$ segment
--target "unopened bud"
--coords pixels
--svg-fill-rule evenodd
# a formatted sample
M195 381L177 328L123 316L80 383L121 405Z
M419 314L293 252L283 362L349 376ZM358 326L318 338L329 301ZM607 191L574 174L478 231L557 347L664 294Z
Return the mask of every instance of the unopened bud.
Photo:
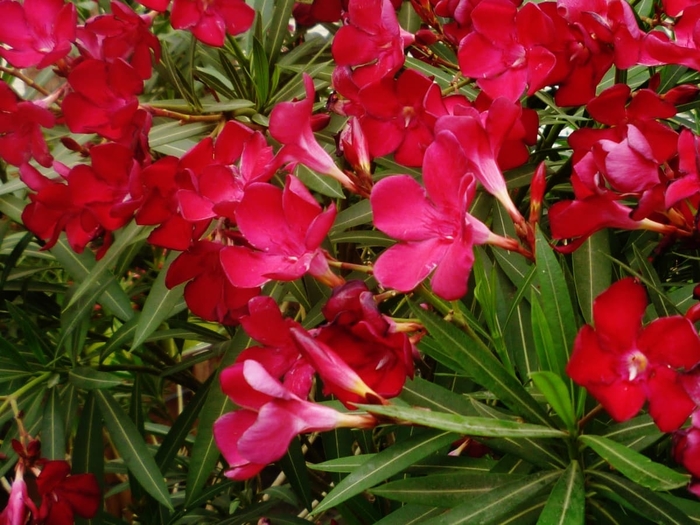
M543 160L534 172L530 188L530 213L529 220L530 224L536 223L539 219L541 212L544 195L546 187L546 166Z

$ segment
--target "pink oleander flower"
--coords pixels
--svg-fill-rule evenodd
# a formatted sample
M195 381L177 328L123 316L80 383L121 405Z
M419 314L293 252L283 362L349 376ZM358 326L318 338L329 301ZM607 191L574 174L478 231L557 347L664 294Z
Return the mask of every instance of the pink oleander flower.
M403 30L399 25L394 7L389 0L354 0L348 4L347 23L335 35L332 46L333 59L338 67L353 67L352 76L356 84L363 86L389 76L393 76L405 64L404 49L414 41L413 35Z
M7 505L0 514L0 525L25 525L31 513L36 516L37 511L33 502L29 496L26 484L24 480L24 465L20 460L15 469L15 476L11 488Z
M1 0L0 5L0 56L17 68L35 67L41 69L53 64L67 55L71 49L71 43L75 40L76 20L76 9L72 3L61 0L26 0L22 3L10 0Z
M152 70L152 52L156 62L160 61L160 54L161 50L159 41L150 29L152 18L146 15L142 16L137 15L131 8L115 0L110 3L113 13L95 16L87 20L77 31L77 44L82 54L88 58L112 62L117 59L123 59L133 67L143 80L150 78Z
M45 167L51 166L52 158L42 132L42 128L52 128L55 123L55 116L41 103L21 100L4 81L0 81L0 157L6 162L15 166L20 166L33 158L41 165Z
M431 283L435 294L449 300L458 299L466 293L468 277L474 260L473 245L486 243L493 235L486 226L467 212L475 193L475 178L469 173L470 165L452 132L444 131L437 135L435 141L426 151L423 168L424 189L412 178L406 175L387 177L375 185L371 195L371 203L376 227L399 242L381 254L374 267L374 275L382 286L408 292L432 273Z
M681 465L692 475L692 479L688 489L693 494L700 497L700 411L696 410L691 417L692 425L688 428L676 431L673 435L673 447L672 449L674 460Z
M233 479L247 479L257 474L268 464L282 458L294 437L302 433L325 431L337 428L373 428L377 423L373 416L366 414L343 413L329 407L303 400L286 388L266 370L263 365L251 358L224 370L221 375L222 390L242 409L222 416L214 423L214 435L217 445L231 468L226 472L226 476Z
M272 147L268 146L266 139L260 132L255 132L236 121L228 121L213 144L209 140L204 143L211 154L197 171L201 172L195 180L196 184L193 189L179 189L176 194L182 216L187 220L193 222L222 216L235 224L235 211L245 192L246 187L252 183L270 181L275 171Z
M239 288L232 285L226 277L220 262L220 252L224 245L208 241L197 241L186 251L182 253L171 263L166 276L166 287L171 288L189 280L185 288L184 297L187 304L192 313L206 320L218 322L227 325L236 325L240 322L240 318L248 313L247 305L249 300L260 294L260 288Z
M170 20L173 28L189 30L197 39L206 44L218 47L224 46L226 35L235 36L249 29L255 17L255 11L242 0L173 0Z
M259 286L273 279L288 281L296 279L307 273L329 284L339 284L343 280L331 272L325 255L320 246L332 225L336 215L336 209L334 205L323 211L306 187L296 177L289 175L284 190L267 183L255 183L248 186L235 214L239 230L250 246L230 246L221 251L222 265L233 286L248 288Z
M278 154L278 162L282 164L292 162L298 162L318 172L332 177L351 191L355 191L355 185L345 173L340 170L328 153L321 147L314 136L311 122L315 92L313 81L308 74L304 73L304 81L306 93L306 97L303 101L285 102L277 104L271 112L269 130L271 136L283 145Z
M681 379L683 371L689 371L700 362L700 340L691 322L682 316L662 317L643 327L642 320L647 304L645 289L631 278L625 278L615 283L595 299L593 309L595 328L587 325L582 328L575 341L573 351L566 369L568 375L578 384L584 387L597 399L616 421L624 421L635 416L648 400L650 414L661 431L666 432L677 430L696 408Z
M68 77L68 81L73 91L67 94L62 103L62 109L68 128L74 133L96 133L111 140L118 141L122 138L137 112L139 102L137 96L143 91L143 81L134 68L121 59L109 63L94 59L87 59L74 68Z

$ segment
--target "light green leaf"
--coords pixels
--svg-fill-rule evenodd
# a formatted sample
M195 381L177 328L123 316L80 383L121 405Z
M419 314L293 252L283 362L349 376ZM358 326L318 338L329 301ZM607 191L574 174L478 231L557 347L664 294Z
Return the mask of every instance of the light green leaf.
M511 510L534 496L545 488L553 483L561 476L562 472L557 470L537 473L500 486L481 496L472 499L466 503L456 507L438 517L425 521L423 525L481 525L500 522Z
M293 8L295 4L295 0L276 0L270 25L266 28L265 43L265 50L269 58L269 64L275 65L285 39L289 34L288 30L289 22Z
M372 494L390 499L408 503L430 506L451 508L460 505L470 499L481 495L495 488L518 479L518 477L510 474L443 474L415 477L390 482L369 490Z
M567 469L555 485L539 518L537 525L583 525L585 520L585 494L584 481L580 466L577 461L572 461Z
M347 230L353 227L366 224L372 221L372 213L371 204L369 199L364 199L339 212L334 223L329 232L330 237L331 236Z
M438 318L433 314L411 304L412 311L443 350L449 353L454 361L459 363L459 367L475 381L489 390L505 404L528 420L542 424L552 426L552 422L539 405L527 392L517 379L508 373L500 362L490 353L472 341L462 332L452 325Z
M109 393L102 390L94 390L105 424L116 449L130 472L145 490L157 501L173 511L173 507L168 490L161 473L154 459L135 425L129 418L115 399Z
M536 386L545 397L552 408L562 420L562 421L571 434L576 430L576 423L574 409L567 386L559 376L552 372L543 371L541 372L533 372L530 376Z
M124 382L118 375L111 373L97 370L91 367L78 367L69 370L69 381L75 386L86 390L107 389L120 385Z
M675 471L664 465L654 462L646 456L632 450L626 446L601 436L591 435L583 435L579 437L581 443L590 447L617 470L636 483L644 487L657 491L664 491L686 486L690 480L690 476Z
M171 252L166 261L152 285L149 293L146 299L134 333L134 337L131 348L132 351L143 343L160 325L165 320L172 314L175 306L182 300L184 291L185 283L170 289L164 284L168 269L174 260L179 256L179 252Z
M409 422L414 424L465 435L481 437L533 437L537 438L566 437L566 433L551 427L483 417L473 417L447 413L435 412L421 408L404 407L395 405L367 405L357 404L358 408L365 410L371 413L391 418L400 423Z
M596 470L587 472L593 475L596 479L589 483L589 489L595 490L602 497L618 502L631 511L658 525L687 525L691 519L681 510L665 500L654 492L648 489L619 476L605 472Z
M403 470L417 461L448 445L458 437L454 433L445 432L426 431L413 436L392 446L373 456L345 478L329 493L313 511L315 515L346 501L354 496Z
M339 182L327 175L321 175L301 164L298 164L295 171L298 178L310 189L324 195L334 198L339 198L344 199L345 197Z
M608 230L601 230L588 238L572 255L573 274L579 304L585 320L588 324L593 324L592 301L611 284L612 274L612 264L609 255L610 251L609 234Z

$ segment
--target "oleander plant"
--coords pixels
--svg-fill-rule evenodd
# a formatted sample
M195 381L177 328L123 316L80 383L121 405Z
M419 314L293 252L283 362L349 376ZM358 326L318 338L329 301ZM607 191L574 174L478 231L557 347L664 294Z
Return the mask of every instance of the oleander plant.
M0 525L197 524L243 525L699 524L700 520L700 0L138 0L0 0Z

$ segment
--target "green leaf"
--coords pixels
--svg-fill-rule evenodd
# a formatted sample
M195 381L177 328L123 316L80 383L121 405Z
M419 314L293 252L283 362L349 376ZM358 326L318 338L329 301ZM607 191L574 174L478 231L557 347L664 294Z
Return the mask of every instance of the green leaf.
M69 370L69 381L75 386L86 390L107 389L120 385L124 381L117 375L112 373L96 370L90 367L78 367Z
M593 301L597 296L610 286L612 278L612 264L609 257L610 249L609 234L608 230L601 230L588 238L572 255L573 276L580 308L587 323L593 325L593 315L592 311Z
M56 245L49 251L57 260L77 282L83 282L91 275L96 265L95 259L93 254L87 250L80 254L75 253L68 245L65 238L60 238ZM99 303L117 317L125 322L135 316L129 298L117 282L112 280L100 298ZM99 280L105 279L110 280L107 276Z
M368 491L372 494L394 500L403 502L428 506L452 508L461 504L472 498L479 496L509 482L515 481L518 477L510 474L443 474L409 478L387 483Z
M606 472L597 471L587 471L597 479L589 484L589 488L594 490L603 497L619 503L631 511L658 525L687 525L690 521L689 517L681 510L677 508L652 491L626 479Z
M651 300L659 316L670 316L680 314L674 303L667 296L663 289L659 275L638 247L636 243L632 246L634 254L634 261L639 268Z
M379 405L369 405L357 404L358 408L393 419L398 422L409 422L414 424L465 435L481 437L532 437L536 438L567 437L566 433L551 427L483 417L474 417L430 411L423 408L415 408L392 405L385 406Z
M438 517L425 521L423 525L481 525L493 523L500 523L504 517L514 508L533 497L545 488L553 483L560 477L562 472L557 470L540 472L500 486L481 496L472 499L466 503L452 509Z
M488 389L501 401L526 419L545 425L552 426L552 422L543 411L539 404L531 397L517 379L508 373L500 362L489 352L469 339L465 334L452 325L438 318L433 314L411 304L412 311L444 351L449 353L462 370L476 382Z
M458 437L454 433L447 432L425 431L397 443L373 456L345 478L329 493L313 511L315 515L346 501L357 494L400 472L417 461L448 445Z
M540 390L549 404L561 419L570 433L574 433L576 429L576 419L574 409L567 386L559 376L552 372L543 371L541 372L533 372L530 376L538 390Z
M17 365L15 362L0 356L0 383L6 383L17 379L21 379L33 375L32 372L30 372Z
M402 507L376 522L374 525L415 525L421 523L426 519L442 513L443 509L408 504Z
M57 345L60 349L65 343L69 348L69 354L73 363L75 363L83 347L84 340L95 304L100 296L108 289L111 284L115 282L114 279L106 279L103 281L99 282L93 287L82 297L61 312L61 335ZM75 339L68 339L72 335L76 335Z
M657 491L666 491L685 486L690 482L690 475L677 472L664 465L654 462L646 456L632 450L626 446L601 436L591 435L583 435L579 437L581 443L590 447L617 470L636 483L644 487Z
M220 456L220 452L214 440L213 431L214 422L220 417L233 409L233 404L218 386L218 379L220 371L233 363L240 352L251 344L252 340L246 335L244 331L239 329L233 339L228 343L214 380L215 388L210 388L200 414L197 435L192 449L189 469L187 473L185 507L189 507L201 492L207 480L214 470Z
M339 182L327 175L321 175L301 164L298 164L295 171L298 178L310 189L324 195L334 198L339 198L344 199L345 197Z
M147 230L147 229L132 222L124 228L104 255L94 266L80 283L71 298L66 308L73 304L86 294L93 288L99 288L105 280L115 279L109 269L116 261L123 251L133 242L137 235Z
M570 355L570 349L577 334L577 326L567 284L557 258L539 228L536 233L536 254L538 278L541 294L541 306L552 337L552 351L557 357L551 361L559 367L551 370L561 377L566 377L564 369Z
M351 228L371 222L373 216L371 206L369 199L364 199L339 212L329 232L329 236L345 231Z
M172 462L176 457L178 452L185 442L196 421L199 416L208 394L214 381L215 376L213 373L207 380L197 391L193 398L186 404L184 409L178 417L159 446L154 458L161 472L166 472Z
M303 503L307 510L311 511L313 500L311 492L311 484L308 471L306 467L305 460L299 439L295 437L292 441L285 455L279 461L280 466L287 477L293 490Z
M42 457L51 460L65 460L66 452L66 446L64 420L64 415L60 397L58 387L53 387L48 390L48 395L44 407L41 429L41 447Z
M269 65L275 65L285 39L289 34L288 28L292 10L295 4L295 0L276 0L271 21L269 27L265 28L267 31L265 37L265 50L269 58Z
M567 469L554 486L536 525L583 525L585 521L585 494L584 481L580 466L577 461L572 461Z
M99 484L103 486L104 458L104 439L102 429L102 419L94 393L88 393L79 420L72 453L73 473L94 473Z
M144 489L157 501L169 509L173 510L172 504L168 490L161 473L154 459L135 425L129 418L112 395L100 389L94 390L105 424L116 449L129 470Z
M165 284L165 280L168 269L173 260L179 256L179 252L171 252L166 261L152 285L149 293L145 301L137 323L131 348L132 351L142 344L160 325L165 320L173 313L173 308L182 300L184 291L184 283L171 289L167 288Z
M253 48L251 66L252 77L258 100L260 106L266 102L269 96L270 90L270 75L269 64L267 54L262 44L257 38L253 38Z

